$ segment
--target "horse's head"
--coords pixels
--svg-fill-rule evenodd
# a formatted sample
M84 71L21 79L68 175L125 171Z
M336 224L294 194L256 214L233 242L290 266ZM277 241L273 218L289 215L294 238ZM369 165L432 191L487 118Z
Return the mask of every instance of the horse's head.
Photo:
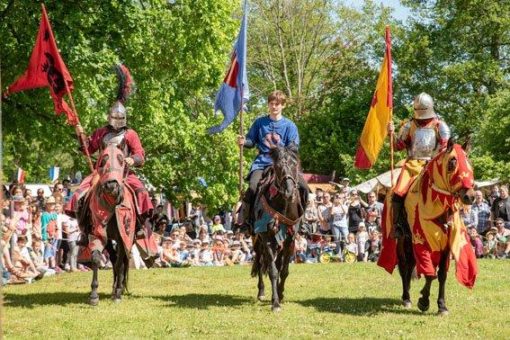
M474 200L474 178L473 169L468 158L467 154L470 148L469 140L463 145L456 144L450 138L447 148L436 156L427 166L427 170L431 180L434 185L441 190L446 191L458 197L466 204L471 204Z
M270 154L273 161L273 166L275 174L275 184L279 191L286 199L290 199L296 193L298 185L298 176L300 164L299 159L297 146L292 142L289 146L285 147L279 146L275 146L271 148Z
M96 169L99 175L99 181L98 185L100 191L110 203L114 202L117 204L122 201L123 187L123 181L125 173L125 157L122 150L114 144L108 144L103 150L96 164Z

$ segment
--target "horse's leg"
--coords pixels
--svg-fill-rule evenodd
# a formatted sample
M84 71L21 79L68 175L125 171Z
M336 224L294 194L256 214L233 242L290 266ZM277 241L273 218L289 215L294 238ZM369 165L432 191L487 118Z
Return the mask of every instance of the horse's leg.
M125 260L124 262L125 252L124 247L121 239L119 237L117 244L117 257L116 262L114 266L115 275L116 277L115 281L114 294L113 298L116 303L120 302L122 297L123 290L124 276L124 266Z
M276 266L276 250L277 246L276 242L271 241L271 245L267 245L267 241L266 243L268 258L264 261L270 261L269 266L269 276L271 281L272 291L272 312L280 312L281 308L278 295L278 288L279 272Z
M447 269L448 259L450 255L449 249L442 252L442 253L438 271L439 290L437 304L438 302L438 315L448 315L448 310L445 303L445 284L447 276Z
M422 296L419 298L418 303L418 308L423 312L427 311L428 310L430 306L430 302L429 300L431 284L434 279L435 278L431 276L427 276L425 277L426 281L425 284L423 288L420 292Z
M412 304L409 291L410 289L412 273L415 263L412 247L412 243L411 236L407 233L397 240L397 246L398 264L399 272L401 277L402 285L402 302L405 308L410 308Z
M98 270L100 263L101 259L101 255L99 251L95 249L92 253L92 264L93 276L91 284L91 292L89 298L89 302L92 306L96 306L98 304L99 300L99 296L97 291L98 289Z
M265 287L263 279L263 274L261 269L259 267L258 274L258 285L257 283L258 290L257 300L262 301L265 299Z
M287 238L284 244L283 249L279 256L281 259L281 266L278 267L280 271L280 280L278 286L278 294L280 302L282 304L284 297L285 281L289 274L289 266L291 255L291 246L292 240L291 238Z

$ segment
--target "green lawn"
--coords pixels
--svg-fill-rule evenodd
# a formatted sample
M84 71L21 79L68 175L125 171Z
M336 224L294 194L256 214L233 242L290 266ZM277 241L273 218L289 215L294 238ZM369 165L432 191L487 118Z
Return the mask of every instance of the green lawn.
M249 276L250 267L199 268L132 270L130 278L131 294L119 304L114 304L109 298L112 276L108 271L100 271L100 286L101 300L97 308L87 305L91 273L65 274L28 285L4 287L3 331L6 338L157 338L218 337L269 338L284 337L315 338L322 337L339 339L342 335L357 338L501 338L510 339L510 260L485 260L479 262L480 274L475 288L471 291L459 285L455 280L452 267L447 286L447 304L451 315L442 317L436 315L437 281L432 285L431 310L426 313L419 312L415 305L423 280L413 282L412 295L414 306L409 311L400 306L400 280L397 272L392 277L372 263L340 264L291 265L283 310L278 314L271 313L269 302L260 303L256 299L256 280Z

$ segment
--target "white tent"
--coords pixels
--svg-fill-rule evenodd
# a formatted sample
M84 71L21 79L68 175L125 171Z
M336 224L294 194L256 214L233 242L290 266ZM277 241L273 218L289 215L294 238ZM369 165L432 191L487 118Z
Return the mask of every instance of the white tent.
M352 188L357 190L366 194L372 191L377 191L383 188L386 189L391 187L391 171L388 171L371 179L367 181L357 185ZM500 182L499 179L490 179L492 180L478 181L475 180L475 188L481 188L488 187L496 184ZM397 168L393 170L394 181L396 182L402 168Z
M357 190L366 194L372 191L377 191L381 188L391 188L391 170L390 170L371 179L367 181L357 185L352 188ZM401 171L401 168L395 168L393 172L394 181L396 181Z

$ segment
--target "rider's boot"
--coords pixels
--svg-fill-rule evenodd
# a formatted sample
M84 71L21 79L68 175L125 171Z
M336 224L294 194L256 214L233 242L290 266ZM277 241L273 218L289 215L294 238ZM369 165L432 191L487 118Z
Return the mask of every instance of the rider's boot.
M144 224L147 218L146 218L145 214L141 214L143 215L137 216L135 226L135 238L138 239L143 239L146 237L145 228Z
M252 208L251 205L252 205L250 201L246 199L246 196L243 200L241 207L241 211L240 215L241 221L239 221L239 231L242 233L252 233L252 229L251 212Z
M392 236L394 239L398 239L404 236L404 229L405 217L404 202L405 198L395 194L394 193L392 198L393 226L393 231Z

